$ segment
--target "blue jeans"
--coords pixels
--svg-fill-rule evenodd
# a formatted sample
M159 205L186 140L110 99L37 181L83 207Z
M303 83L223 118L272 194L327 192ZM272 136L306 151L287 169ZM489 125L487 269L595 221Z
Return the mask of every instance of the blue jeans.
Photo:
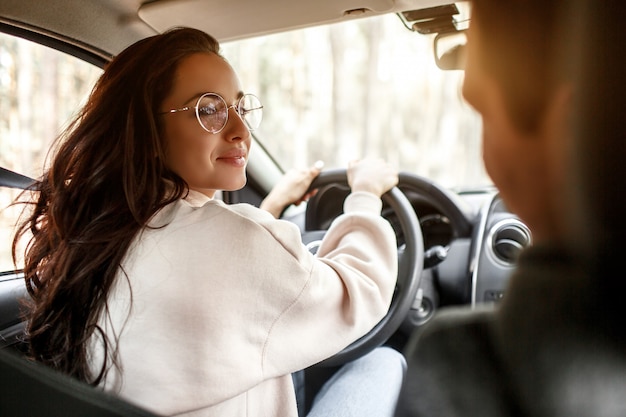
M361 358L345 364L324 384L316 396L307 417L390 417L394 415L395 407L407 367L405 359L401 353L389 347L379 347Z

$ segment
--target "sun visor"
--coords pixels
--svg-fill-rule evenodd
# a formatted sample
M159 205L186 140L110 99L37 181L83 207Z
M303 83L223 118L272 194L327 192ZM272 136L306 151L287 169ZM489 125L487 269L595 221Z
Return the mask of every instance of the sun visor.
M221 42L306 27L326 23L332 23L356 18L396 12L437 4L446 3L439 0L350 0L338 2L334 0L310 1L278 0L270 3L257 0L157 0L142 5L138 12L140 19L160 33L174 26L185 26L200 29L214 36Z

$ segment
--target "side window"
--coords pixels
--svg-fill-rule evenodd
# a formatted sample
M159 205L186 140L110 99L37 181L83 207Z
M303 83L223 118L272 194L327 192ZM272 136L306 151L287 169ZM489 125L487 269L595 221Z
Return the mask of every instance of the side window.
M38 177L42 174L48 152L51 144L84 102L100 74L102 70L73 56L58 51L20 38L0 33L0 167L34 178ZM16 223L23 209L21 205L11 205L22 190L0 187L0 275L14 270L11 254L11 246Z

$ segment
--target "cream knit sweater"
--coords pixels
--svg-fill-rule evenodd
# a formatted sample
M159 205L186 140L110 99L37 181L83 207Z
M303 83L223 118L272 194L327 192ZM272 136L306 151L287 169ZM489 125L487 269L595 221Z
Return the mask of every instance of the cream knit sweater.
M108 300L108 314L103 314L100 323L108 339L116 344L120 367L109 369L102 386L143 407L163 415L190 416L297 416L295 396L290 373L307 367L334 354L367 332L385 315L392 297L397 273L397 252L395 235L389 223L380 216L382 201L373 194L359 192L349 195L344 203L344 213L334 221L315 257L301 243L299 228L290 222L274 219L269 213L247 204L228 205L191 190L188 197L162 209L136 239L126 256ZM95 336L90 342L94 372L104 357L101 341Z

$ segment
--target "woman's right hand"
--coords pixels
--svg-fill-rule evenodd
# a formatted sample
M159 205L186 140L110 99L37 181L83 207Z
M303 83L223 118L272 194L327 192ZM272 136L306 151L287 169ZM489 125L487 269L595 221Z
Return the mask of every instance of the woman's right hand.
M382 159L377 158L375 159L366 159L349 162L347 172L347 176L350 187L353 192L362 191L373 193L379 197L386 192L398 184L398 173L396 169Z

